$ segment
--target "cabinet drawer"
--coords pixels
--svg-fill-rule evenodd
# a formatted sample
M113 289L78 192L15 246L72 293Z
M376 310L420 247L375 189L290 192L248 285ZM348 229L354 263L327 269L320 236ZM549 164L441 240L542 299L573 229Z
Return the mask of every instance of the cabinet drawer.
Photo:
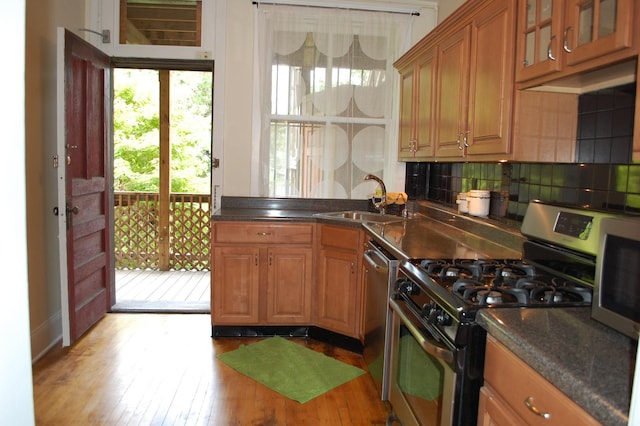
M360 230L358 229L340 226L326 225L321 225L320 230L320 244L325 247L330 247L348 250L350 251L357 252L359 247L359 240Z
M250 222L230 222L228 223L216 223L214 227L214 243L276 243L299 244L311 244L313 240L313 224L273 224Z
M485 371L484 375L486 383L521 417L530 425L567 425L571 424L592 425L600 424L567 396L514 354L490 336L488 336L486 351ZM526 406L525 401L529 401L539 412L551 414L548 420L536 414Z

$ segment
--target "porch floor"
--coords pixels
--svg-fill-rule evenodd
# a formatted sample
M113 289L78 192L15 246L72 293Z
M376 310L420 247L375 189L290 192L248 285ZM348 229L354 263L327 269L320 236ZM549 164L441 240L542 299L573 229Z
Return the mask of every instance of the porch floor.
M210 313L210 271L164 271L142 270L115 270L116 303L112 308L112 312L177 312Z

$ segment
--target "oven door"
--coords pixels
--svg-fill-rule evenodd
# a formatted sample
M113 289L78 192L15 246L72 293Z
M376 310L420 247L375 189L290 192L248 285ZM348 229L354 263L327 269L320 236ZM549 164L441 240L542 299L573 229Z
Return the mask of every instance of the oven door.
M456 375L454 365L456 352L438 342L426 331L421 331L418 321L402 300L390 299L391 315L391 363L389 400L395 417L403 426L418 425L452 425L453 417Z

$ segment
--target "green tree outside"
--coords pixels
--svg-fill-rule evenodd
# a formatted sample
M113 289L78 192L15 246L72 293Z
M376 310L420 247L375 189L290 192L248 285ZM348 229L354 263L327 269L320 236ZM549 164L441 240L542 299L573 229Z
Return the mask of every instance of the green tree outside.
M158 192L159 186L159 79L157 70L114 69L114 191ZM210 194L211 139L212 117L212 74L208 72L180 71L170 71L170 131L171 153L171 192Z

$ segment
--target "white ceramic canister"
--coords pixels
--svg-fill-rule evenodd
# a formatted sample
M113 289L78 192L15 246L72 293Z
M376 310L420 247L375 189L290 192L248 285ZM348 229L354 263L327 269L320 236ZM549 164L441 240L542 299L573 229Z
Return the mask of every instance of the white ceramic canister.
M473 216L482 217L488 216L490 208L490 191L486 190L472 190L468 192L467 197L469 214Z

